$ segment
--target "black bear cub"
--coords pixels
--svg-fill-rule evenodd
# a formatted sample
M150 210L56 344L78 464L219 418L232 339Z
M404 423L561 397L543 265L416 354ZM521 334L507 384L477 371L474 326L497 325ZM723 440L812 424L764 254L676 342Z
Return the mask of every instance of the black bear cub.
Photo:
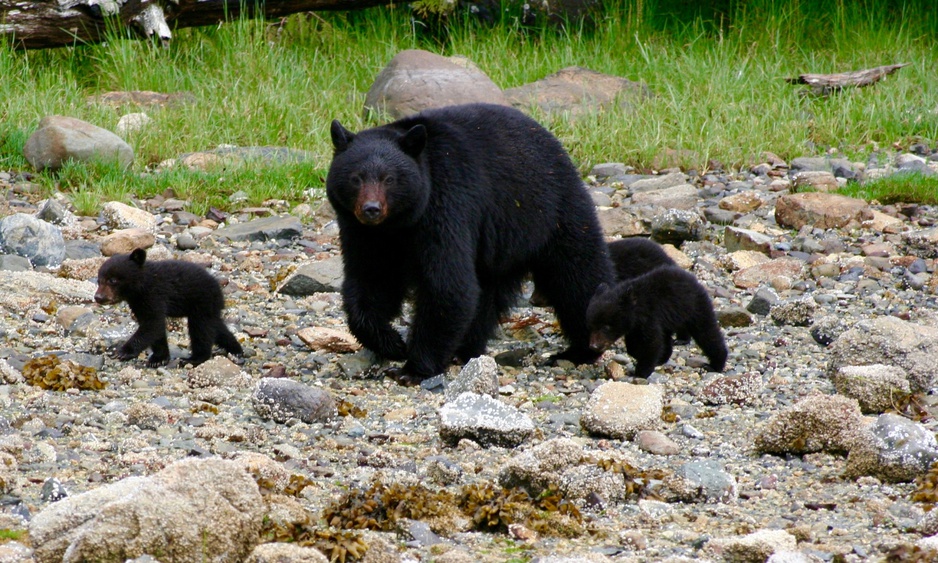
M608 251L613 264L617 281L633 278L660 266L678 266L676 262L668 255L661 245L649 239L642 237L631 237L608 242ZM529 301L532 306L549 306L548 302L536 287Z
M434 109L381 126L353 133L334 120L331 127L334 156L326 179L327 195L336 212L344 263L343 302L350 330L364 346L389 360L406 360L400 375L403 382L411 383L443 372L455 355L461 362L483 354L500 318L516 300L523 278L530 273L539 289L552 304L570 347L555 356L578 363L593 362L600 355L590 349L585 311L599 284L614 278L593 203L577 171L558 139L534 120L513 108L484 104L471 104ZM415 309L406 343L390 323L401 314L403 300L412 295Z
M98 286L94 298L99 304L111 304L126 301L139 324L137 331L118 349L116 357L121 360L134 359L145 349L152 348L147 363L151 368L166 363L170 356L166 332L166 317L186 317L188 321L191 355L187 361L195 366L211 358L213 344L217 344L228 352L237 355L243 354L242 348L221 317L225 301L219 283L203 266L179 260L147 261L144 249L137 249L128 254L115 255L104 262L98 271Z
M712 371L723 371L728 353L709 295L693 274L678 267L664 266L634 278L619 282L611 287L601 286L589 305L587 320L591 333L591 347L599 353L624 335L628 353L635 359L635 377L647 378L657 366L667 362L672 352L672 336L675 332L690 335L707 357Z

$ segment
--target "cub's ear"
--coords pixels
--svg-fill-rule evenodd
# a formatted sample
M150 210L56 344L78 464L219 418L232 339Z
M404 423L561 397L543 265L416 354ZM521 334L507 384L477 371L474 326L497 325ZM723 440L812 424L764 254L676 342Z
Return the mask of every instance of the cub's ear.
M609 284L606 282L601 282L596 288L594 292L594 295L600 295L606 293L610 288Z
M426 146L427 132L424 125L419 124L414 126L401 137L398 142L402 150L407 154L413 158L417 158Z
M137 248L131 252L130 256L130 260L135 263L142 267L146 259L146 251L141 248Z
M335 152L342 152L346 150L354 138L355 135L350 131L343 127L337 119L332 121L331 128L331 137Z

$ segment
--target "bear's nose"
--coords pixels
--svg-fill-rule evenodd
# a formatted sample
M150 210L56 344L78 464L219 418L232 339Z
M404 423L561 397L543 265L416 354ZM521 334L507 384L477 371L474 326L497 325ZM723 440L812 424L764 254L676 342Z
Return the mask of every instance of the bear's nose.
M366 203L362 205L361 212L366 219L370 221L374 221L380 218L382 214L382 208L381 204L375 201L366 202Z

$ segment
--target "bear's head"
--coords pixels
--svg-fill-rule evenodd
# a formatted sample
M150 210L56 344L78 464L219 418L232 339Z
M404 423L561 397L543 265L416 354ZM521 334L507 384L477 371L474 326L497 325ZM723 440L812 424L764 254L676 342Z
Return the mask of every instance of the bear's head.
M93 299L100 304L111 304L126 300L128 296L138 291L140 286L145 283L145 277L143 273L143 268L146 258L146 251L139 248L128 254L115 255L105 261L99 269L97 280L98 285Z
M587 325L590 332L590 348L595 352L603 352L619 338L625 335L631 328L632 289L630 284L621 282L613 286L603 283L599 285L587 308Z
M338 213L351 213L360 224L370 226L387 225L411 225L420 218L429 200L429 186L421 159L427 140L427 129L420 123L403 132L390 127L380 127L363 131L356 134L344 128L339 121L334 120L331 129L332 140L335 151L326 182L328 199Z

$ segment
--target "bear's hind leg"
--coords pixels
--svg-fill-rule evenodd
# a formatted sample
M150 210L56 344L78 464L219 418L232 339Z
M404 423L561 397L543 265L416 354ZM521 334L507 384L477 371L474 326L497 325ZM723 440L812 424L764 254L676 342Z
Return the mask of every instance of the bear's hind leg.
M457 358L464 363L471 359L485 354L488 342L492 337L497 327L499 319L514 303L517 298L520 283L520 279L516 281L507 281L482 289L475 315L456 353Z
M552 360L565 359L577 364L594 363L601 354L589 348L590 332L586 322L586 312L590 301L600 283L613 281L612 268L607 256L603 252L604 245L592 252L572 247L566 253L563 248L555 250L533 270L534 284L553 307L569 345L567 349L553 356Z
M229 353L238 356L243 355L243 349L237 339L230 330L222 318L216 319L215 338L215 343Z
M695 327L692 334L693 339L708 358L710 369L716 372L723 372L728 355L728 351L719 325L714 318L707 323L701 326Z
M186 362L196 366L204 362L210 358L212 353L212 347L216 339L216 323L210 318L207 319L200 316L188 316L188 328L190 339L190 356Z

